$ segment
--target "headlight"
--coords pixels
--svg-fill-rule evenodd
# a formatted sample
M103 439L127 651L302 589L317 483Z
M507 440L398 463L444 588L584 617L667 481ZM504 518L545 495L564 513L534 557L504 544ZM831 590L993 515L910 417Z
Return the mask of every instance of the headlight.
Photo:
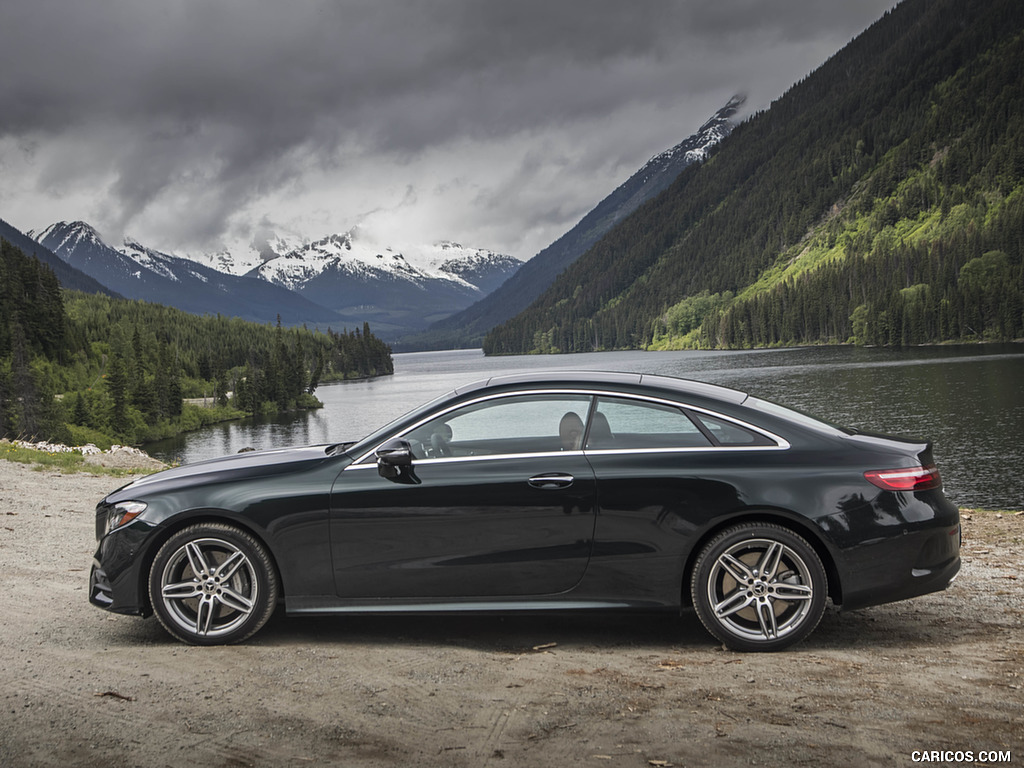
M107 519L106 534L132 521L147 508L147 503L136 501L127 501L116 504L108 511Z

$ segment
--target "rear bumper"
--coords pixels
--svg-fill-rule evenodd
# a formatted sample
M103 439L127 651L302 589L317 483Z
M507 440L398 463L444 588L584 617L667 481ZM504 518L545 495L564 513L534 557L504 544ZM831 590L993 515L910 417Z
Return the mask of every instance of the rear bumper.
M847 610L893 602L943 590L950 584L960 570L960 525L910 533L894 538L863 545L848 553L847 573L843 586L842 610Z
M833 600L845 610L898 601L942 590L949 585L960 569L961 528L958 508L947 499L939 488L910 493L884 491L852 497L843 504L840 511L818 519L823 531L829 536L840 585L839 595L833 594Z

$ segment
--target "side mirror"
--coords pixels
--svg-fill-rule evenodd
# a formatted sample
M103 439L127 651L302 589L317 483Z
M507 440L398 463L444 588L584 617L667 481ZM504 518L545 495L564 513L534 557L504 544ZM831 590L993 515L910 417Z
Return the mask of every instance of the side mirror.
M393 439L379 447L375 452L379 476L389 479L398 479L402 474L404 469L411 471L413 456L410 443L402 439Z

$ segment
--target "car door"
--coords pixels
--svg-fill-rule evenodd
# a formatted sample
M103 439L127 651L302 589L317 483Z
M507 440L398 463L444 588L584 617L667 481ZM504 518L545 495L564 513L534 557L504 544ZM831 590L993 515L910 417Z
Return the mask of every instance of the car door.
M584 575L592 548L596 510L596 482L580 443L592 398L577 394L542 393L498 396L467 403L430 418L393 437L408 442L413 459L398 478L382 477L373 454L362 457L340 474L332 492L330 534L337 595L348 598L446 599L559 594L571 589Z

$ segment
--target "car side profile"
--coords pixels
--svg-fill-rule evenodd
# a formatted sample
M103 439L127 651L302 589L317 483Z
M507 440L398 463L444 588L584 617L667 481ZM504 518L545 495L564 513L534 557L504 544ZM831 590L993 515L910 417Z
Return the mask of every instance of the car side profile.
M281 602L287 614L693 609L709 632L728 647L743 651L777 651L803 639L815 629L830 599L844 611L944 590L960 569L959 511L944 496L928 442L845 430L736 390L699 382L646 374L561 372L496 377L470 384L422 406L358 442L247 453L174 468L131 482L97 505L97 550L90 577L90 602L113 612L146 616L154 613L170 634L190 644L242 642L261 628Z

